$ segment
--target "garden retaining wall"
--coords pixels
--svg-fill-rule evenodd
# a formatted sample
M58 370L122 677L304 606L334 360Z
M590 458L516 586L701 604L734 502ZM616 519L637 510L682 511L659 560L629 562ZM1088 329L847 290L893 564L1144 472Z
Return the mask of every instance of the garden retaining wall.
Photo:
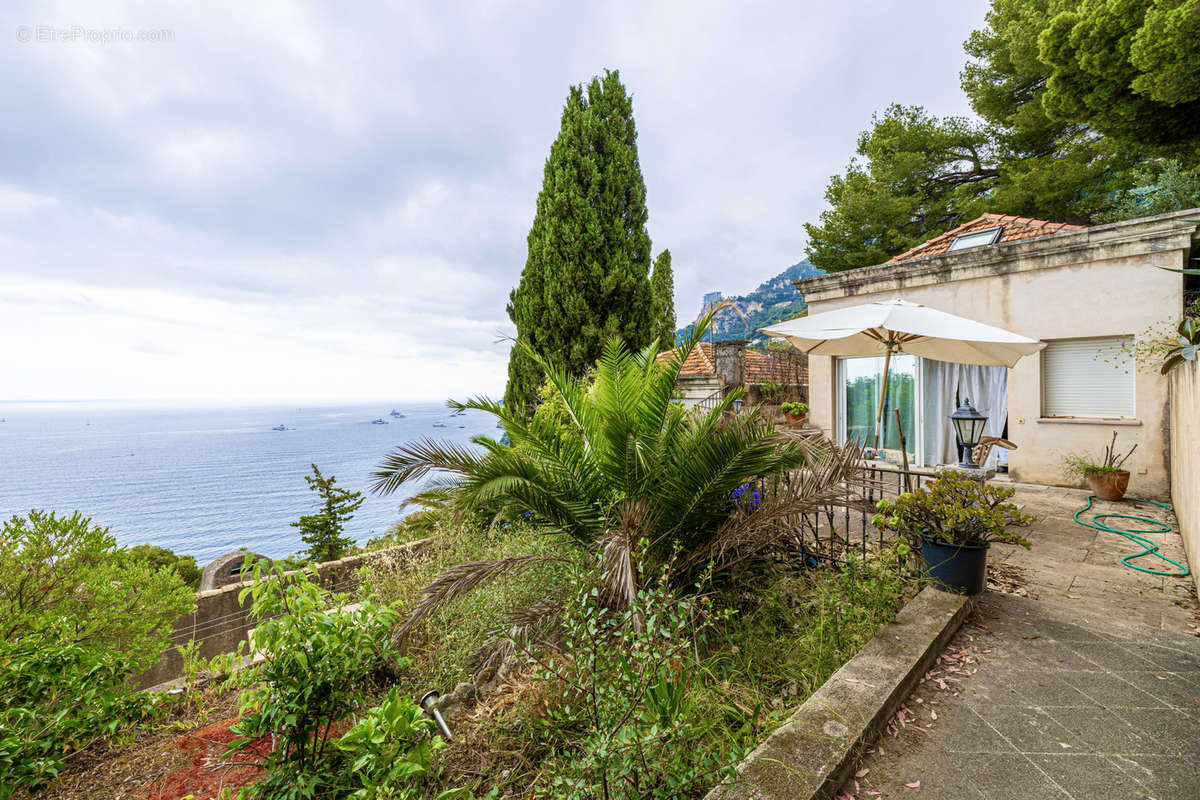
M1171 498L1184 542L1193 579L1200 592L1200 485L1200 362L1186 362L1170 373L1170 420L1169 457Z
M136 678L135 683L141 689L172 681L182 676L182 659L176 647L194 640L200 643L198 655L206 659L236 651L240 642L246 641L256 622L250 614L251 599L247 596L245 603L239 602L239 593L251 583L245 581L198 593L194 610L174 621L170 647L163 651L160 662ZM390 570L407 564L427 549L434 540L425 539L390 548L356 555L320 564L317 568L322 585L334 591L351 591L357 583L357 571L364 566L376 566Z

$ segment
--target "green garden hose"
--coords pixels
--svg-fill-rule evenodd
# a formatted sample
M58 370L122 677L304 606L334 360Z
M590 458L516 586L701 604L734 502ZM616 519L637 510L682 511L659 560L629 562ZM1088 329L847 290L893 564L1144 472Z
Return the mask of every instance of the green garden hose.
M1140 534L1155 533L1169 533L1172 529L1170 524L1142 516L1110 513L1092 515L1090 523L1080 519L1081 515L1091 509L1095 495L1090 495L1086 505L1074 514L1075 521L1079 524L1096 530L1118 534L1145 548L1142 552L1137 553L1121 558L1121 563L1130 568L1149 574L1173 577L1186 577L1191 573L1187 566L1169 558L1158 551L1158 543ZM1148 556L1153 556L1179 568L1181 572L1156 570L1136 565L1131 561ZM1128 519L1152 525L1156 527L1118 529L1105 524L1102 520L1112 518ZM1132 501L1151 504L1172 511L1172 506L1154 501L1136 498L1127 498Z

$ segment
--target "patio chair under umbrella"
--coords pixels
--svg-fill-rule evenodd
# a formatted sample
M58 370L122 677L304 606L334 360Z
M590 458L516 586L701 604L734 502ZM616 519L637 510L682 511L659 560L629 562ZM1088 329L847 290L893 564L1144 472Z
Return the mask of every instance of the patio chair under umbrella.
M1021 358L1045 347L1044 343L1005 330L904 300L892 299L853 306L789 320L759 329L769 336L783 338L808 355L849 356L885 355L884 370L875 430L875 448L878 443L892 353L901 352L936 360L978 365L1012 367Z

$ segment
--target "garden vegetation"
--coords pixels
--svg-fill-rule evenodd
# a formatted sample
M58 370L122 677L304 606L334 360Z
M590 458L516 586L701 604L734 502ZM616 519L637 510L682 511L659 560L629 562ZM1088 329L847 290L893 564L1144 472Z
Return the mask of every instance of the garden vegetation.
M107 530L78 513L66 517L32 510L27 517L14 517L0 527L0 800L6 800L20 788L36 788L60 774L72 756L103 737L116 737L155 713L163 698L127 689L130 678L156 662L168 644L172 621L191 608L195 596L172 566L154 566L121 550Z

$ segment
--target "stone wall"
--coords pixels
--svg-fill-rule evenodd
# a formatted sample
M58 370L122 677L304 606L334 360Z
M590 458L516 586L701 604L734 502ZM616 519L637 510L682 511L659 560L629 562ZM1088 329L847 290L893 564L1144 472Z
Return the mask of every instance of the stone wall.
M779 386L778 402L768 402L764 399L761 386L757 384L750 384L745 387L746 393L743 400L747 406L759 406L763 407L772 406L777 410L780 403L787 402L807 402L807 394L805 385L795 384L785 384Z
M1200 591L1200 362L1187 362L1170 374L1170 410L1169 414L1171 498L1184 541L1193 578Z
M244 581L197 593L194 611L177 619L174 624L170 647L164 651L162 661L135 679L139 689L153 686L182 677L182 660L175 645L184 645L194 639L200 643L199 655L206 659L222 654L236 651L239 643L246 640L255 623L250 614L250 597L243 603L239 602L239 593L251 583ZM431 538L386 549L352 556L318 565L318 571L323 586L338 591L350 591L355 587L357 570L366 565L386 564L389 569L410 562L430 546Z

